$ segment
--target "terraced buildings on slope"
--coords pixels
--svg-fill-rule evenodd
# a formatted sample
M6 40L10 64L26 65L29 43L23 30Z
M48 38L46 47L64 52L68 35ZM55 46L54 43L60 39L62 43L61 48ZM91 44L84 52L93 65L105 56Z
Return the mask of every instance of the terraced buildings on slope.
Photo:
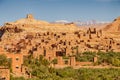
M119 52L120 50L120 41L119 43L120 38L119 37L120 35L116 32L110 33L112 32L107 32L106 29L101 29L93 28L93 27L86 30L82 30L75 25L74 23L66 24L54 24L43 21L35 20L33 16L30 13L25 19L21 19L17 21L13 22L6 23L0 30L0 37L1 41L0 42L0 46L3 51L0 52L2 54L4 53L8 58L12 58L12 69L15 74L21 73L19 74L25 74L25 70L23 70L24 66L22 66L24 56L32 55L35 57L33 58L38 58L39 55L43 55L47 60L51 61L56 58L58 59L58 66L62 65L62 66L66 65L64 59L63 61L62 56L67 56L71 58L68 61L67 66L73 66L89 64L93 63L91 62L76 62L74 57L73 56L81 52L90 51L96 51L94 52L102 51L106 52L111 51ZM97 58L95 56L94 61L95 63L97 59Z

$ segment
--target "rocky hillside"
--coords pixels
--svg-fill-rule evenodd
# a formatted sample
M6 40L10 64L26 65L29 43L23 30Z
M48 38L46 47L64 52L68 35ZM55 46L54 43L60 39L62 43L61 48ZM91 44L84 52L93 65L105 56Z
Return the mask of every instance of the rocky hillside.
M79 29L76 25L72 23L62 24L54 24L44 21L37 20L31 15L33 14L28 14L26 18L21 19L14 22L8 22L3 25L5 26L0 27L0 47L4 48L6 51L11 52L21 52L22 49L23 51L26 47L30 47L25 50L28 52L31 48L32 47L38 43L38 42L48 40L43 38L48 35L48 36L50 39L49 35L53 35L54 37L58 32L58 34L62 34L63 32L63 35L67 33L72 33L79 30ZM31 47L28 46L32 45ZM39 40L38 38L39 36ZM43 39L45 40L42 40ZM52 39L51 40L52 42Z
M49 57L57 56L58 54L60 55L64 55L64 54L68 55L72 54L76 54L76 48L77 48L79 52L92 51L102 51L106 52L109 51L113 51L117 52L120 51L119 46L120 48L120 41L119 43L120 37L120 35L111 34L105 33L108 31L119 31L119 28L120 18L115 19L113 23L111 23L112 26L107 25L103 30L101 29L94 28L90 28L82 30L79 28L73 23L59 24L55 24L44 21L36 20L30 13L26 18L18 20L14 22L10 22L6 23L5 24L4 26L0 28L0 47L2 47L5 51L13 53L13 52L17 53L20 52L25 51L26 55L28 53L35 53L35 55L37 55L41 53L43 54L44 53L49 54Z
M17 27L18 28L22 29L27 32L42 32L51 31L56 32L54 31L58 32L62 32L60 31L65 32L72 32L76 30L77 28L73 23L61 24L54 24L44 21L42 21L34 19L34 17L30 14L28 15L27 16L27 17L23 19L18 20L14 22L11 22L5 23L4 28L8 28L6 29L11 28L9 29Z
M104 29L105 31L112 32L120 32L120 17L117 18L111 23L107 25Z

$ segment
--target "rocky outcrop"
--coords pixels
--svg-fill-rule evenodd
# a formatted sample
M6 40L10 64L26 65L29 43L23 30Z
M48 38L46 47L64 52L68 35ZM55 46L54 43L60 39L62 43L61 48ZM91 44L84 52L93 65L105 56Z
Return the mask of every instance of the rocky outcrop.
M0 31L0 39L2 37L5 31L1 26Z

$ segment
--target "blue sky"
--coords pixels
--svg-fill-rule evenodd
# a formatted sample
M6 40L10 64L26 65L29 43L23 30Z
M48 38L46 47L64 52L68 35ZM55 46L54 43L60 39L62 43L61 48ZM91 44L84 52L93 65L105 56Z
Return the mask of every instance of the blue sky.
M6 22L14 21L19 19L27 16L25 15L30 13L34 15L36 19L45 20L51 22L51 21L60 20L64 20L73 21L78 20L85 21L90 20L107 21L111 21L115 18L119 16L120 16L120 0L0 0L0 25L1 25Z

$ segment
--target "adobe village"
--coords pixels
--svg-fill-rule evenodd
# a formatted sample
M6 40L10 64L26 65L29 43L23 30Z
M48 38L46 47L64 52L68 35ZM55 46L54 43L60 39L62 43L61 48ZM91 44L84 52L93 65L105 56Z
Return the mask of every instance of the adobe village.
M108 64L104 61L101 65L96 63L100 60L100 56L96 53L104 52L102 53L113 52L120 52L120 17L116 18L112 23L108 24L101 28L99 28L92 26L86 29L82 29L75 24L73 23L60 24L58 23L51 23L34 19L33 15L32 14L28 14L26 18L18 20L14 22L9 22L0 27L0 54L4 57L6 56L10 63L11 60L11 62L9 66L7 61L6 64L8 65L2 65L0 68L0 80L10 80L10 75L17 76L23 76L26 78L32 78L34 74L31 74L32 69L31 71L27 65L31 64L31 61L25 62L28 59L38 59L38 60L42 58L47 65L47 60L49 63L49 67L52 67L58 69L67 67L71 67L75 69L82 68L80 67L93 68L108 68L112 67L119 68L120 63L118 66L110 64ZM81 53L89 54L87 55L92 56L88 59L90 60L83 60L81 57L85 55ZM90 54L86 53L90 51ZM94 52L94 54L91 53ZM120 58L120 56L117 57Z

